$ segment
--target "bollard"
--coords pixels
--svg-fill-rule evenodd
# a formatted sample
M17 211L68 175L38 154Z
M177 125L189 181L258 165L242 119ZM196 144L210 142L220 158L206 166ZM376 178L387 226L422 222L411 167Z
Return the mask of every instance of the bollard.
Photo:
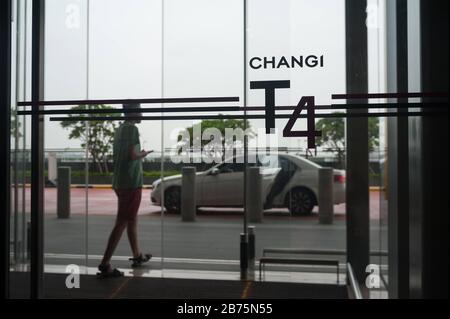
M334 215L333 194L333 168L319 168L319 188L318 192L319 216L319 224L333 224Z
M48 179L51 183L55 184L55 183L57 179L57 156L55 152L49 152L48 155Z
M249 222L256 223L262 222L263 216L262 188L262 180L259 167L251 167L247 169L247 193L246 191L247 197L247 213L249 218Z
M254 269L255 267L255 226L249 226L248 229L248 264L250 269Z
M195 221L196 217L196 167L182 167L182 178L181 201L181 209L182 221L186 222L190 222Z
M71 180L71 167L58 167L57 191L57 217L65 219L70 217L70 202L71 196L70 192Z

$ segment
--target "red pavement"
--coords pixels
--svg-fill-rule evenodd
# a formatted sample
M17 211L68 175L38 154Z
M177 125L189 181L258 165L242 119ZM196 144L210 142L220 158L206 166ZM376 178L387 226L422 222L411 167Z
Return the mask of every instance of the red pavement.
M89 215L115 215L117 208L117 200L113 189L88 189L88 207ZM75 188L71 188L71 214L86 214L86 194L85 189ZM143 189L142 200L139 212L139 215L152 214L160 214L161 208L151 203L150 199L151 189ZM370 219L379 219L380 215L380 196L383 196L383 193L378 191L370 191ZM56 214L56 188L45 188L45 210L46 214ZM232 209L226 209L213 208L209 209L202 209L202 214L217 214L234 215L240 210ZM345 204L340 205L335 205L335 211L336 217L345 217ZM26 192L27 208L30 204L30 189L27 187ZM277 211L275 209L268 212L271 215L276 215ZM286 213L288 211L282 209L278 211ZM313 211L317 213L317 206ZM383 200L383 205L386 203Z

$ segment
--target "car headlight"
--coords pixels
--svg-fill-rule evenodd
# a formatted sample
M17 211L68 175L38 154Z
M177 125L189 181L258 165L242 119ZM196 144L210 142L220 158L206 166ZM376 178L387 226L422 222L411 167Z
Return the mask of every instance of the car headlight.
M155 189L160 185L160 181L158 180L156 181L154 181L152 185L152 188Z

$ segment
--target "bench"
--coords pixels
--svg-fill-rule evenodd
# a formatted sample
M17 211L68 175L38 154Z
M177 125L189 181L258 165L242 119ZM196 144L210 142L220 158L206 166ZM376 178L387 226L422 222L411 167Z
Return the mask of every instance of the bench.
M268 247L263 249L263 256L260 260L260 281L261 279L261 269L266 263L277 264L286 264L309 265L337 266L337 279L339 283L339 262L336 260L308 259L281 258L267 257L268 254L282 254L305 255L309 255L346 256L346 250L330 249L310 249L290 248L286 248ZM383 257L388 255L387 251L371 251L370 254L372 256L379 256Z
M262 276L262 269L265 273L265 264L277 264L306 265L310 265L329 266L336 267L337 281L339 285L339 260L310 259L302 259L292 258L270 257L262 257L259 261L259 277L261 282Z
M288 248L281 248L269 247L263 249L263 257L270 253L292 254L309 255L321 255L342 256L346 256L346 250L328 249L310 249ZM381 256L383 257L388 255L387 251L371 251L370 254L372 256Z

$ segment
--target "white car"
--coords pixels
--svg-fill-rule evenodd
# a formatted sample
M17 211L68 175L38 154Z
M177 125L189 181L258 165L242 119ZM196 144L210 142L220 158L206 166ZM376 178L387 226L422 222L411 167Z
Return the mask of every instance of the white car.
M303 215L310 214L317 203L318 193L318 171L321 166L299 156L278 153L267 155L258 154L255 161L249 161L248 166L259 166L262 179L262 197L265 203L269 194L272 200L270 206L264 208L282 207L288 208L292 215ZM197 207L242 207L244 202L243 198L244 190L244 168L243 157L236 157L218 164L208 170L196 173L196 195ZM154 182L150 200L157 205L161 205L161 194L163 190L161 185L164 184L164 205L168 212L180 213L182 176L177 175L165 178L162 184L160 179ZM333 200L335 204L345 203L345 172L341 170L334 170ZM280 170L289 171L288 178L279 178L284 174L278 174ZM270 193L272 188L277 189L276 193Z

